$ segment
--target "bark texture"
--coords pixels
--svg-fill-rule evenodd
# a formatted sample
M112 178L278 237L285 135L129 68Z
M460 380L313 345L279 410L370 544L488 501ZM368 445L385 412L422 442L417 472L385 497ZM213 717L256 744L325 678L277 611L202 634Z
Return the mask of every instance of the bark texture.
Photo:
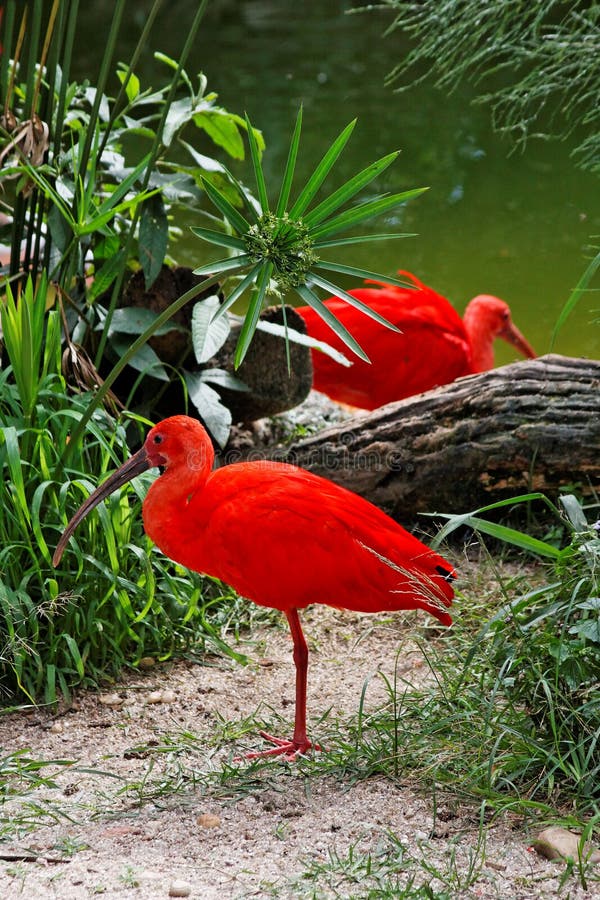
M534 490L556 497L560 488L573 484L586 495L600 488L600 361L549 355L462 378L429 392L388 405L371 413L357 414L349 420L285 447L265 451L265 456L301 465L368 498L399 521L409 521L422 511L460 513L503 498Z

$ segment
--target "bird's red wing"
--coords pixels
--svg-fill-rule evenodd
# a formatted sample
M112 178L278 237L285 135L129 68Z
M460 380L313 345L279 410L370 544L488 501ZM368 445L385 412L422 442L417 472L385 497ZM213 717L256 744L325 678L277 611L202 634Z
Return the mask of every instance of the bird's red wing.
M344 368L320 351L313 351L314 387L341 402L371 410L391 401L401 399L451 381L470 371L470 348L462 320L448 301L431 290L371 289L366 288L351 292L399 328L401 333L392 331L344 302L336 300L327 301L329 308L356 338L370 360L370 364L355 358L350 368ZM302 309L310 335L329 344L342 351L347 350L341 341L315 312Z
M259 462L229 466L212 474L197 501L190 500L187 519L196 539L183 558L180 545L178 561L230 583L240 594L260 604L284 610L318 602L363 612L424 608L449 625L450 619L444 607L450 604L453 591L443 573L452 573L447 563L376 508L358 496L308 472L289 466Z

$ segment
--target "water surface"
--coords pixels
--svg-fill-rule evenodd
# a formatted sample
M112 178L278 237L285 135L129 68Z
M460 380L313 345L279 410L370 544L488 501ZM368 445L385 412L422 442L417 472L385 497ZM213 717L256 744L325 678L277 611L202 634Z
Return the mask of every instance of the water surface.
M211 2L187 71L204 71L223 105L236 112L247 111L254 124L262 129L268 146L264 161L268 184L278 186L298 105L304 105L304 128L297 174L299 184L333 139L351 119L358 117L356 129L328 184L334 187L376 158L398 148L402 155L375 185L376 192L428 186L429 192L370 226L374 231L393 230L416 232L416 237L345 251L345 259L388 274L405 267L448 297L461 312L469 299L477 293L493 293L510 303L515 320L540 354L548 350L555 319L586 266L591 236L600 234L599 179L576 169L570 155L573 143L533 141L524 152L511 152L511 142L492 133L488 109L472 105L469 86L447 95L426 84L401 95L384 86L384 79L405 49L398 34L381 36L392 18L387 11L345 15L351 4L340 0L248 0ZM600 292L588 294L559 336L554 350L567 355L600 356L600 308ZM154 48L177 54L196 7L187 0L171 3L159 19L141 69L144 79L160 81L150 54ZM181 263L195 265L215 251L204 248L196 238L188 237L175 250ZM144 4L132 2L130 27L121 50L125 58ZM231 165L238 177L251 181L249 164ZM498 346L497 361L514 359L514 351ZM210 153L210 145L199 136L197 147ZM100 14L89 26L97 27Z

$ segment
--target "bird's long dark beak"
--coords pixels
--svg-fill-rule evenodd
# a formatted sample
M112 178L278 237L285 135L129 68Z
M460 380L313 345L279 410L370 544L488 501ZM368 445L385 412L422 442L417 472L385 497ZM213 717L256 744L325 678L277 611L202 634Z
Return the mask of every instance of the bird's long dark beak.
M121 487L135 477L153 466L147 455L146 451L143 447L124 463L97 488L84 502L71 519L59 541L53 556L52 563L56 567L59 563L67 543L77 526L87 515L93 509L104 499L117 489Z
M508 322L503 330L498 335L517 350L524 356L530 358L536 358L537 355L532 347L513 322Z

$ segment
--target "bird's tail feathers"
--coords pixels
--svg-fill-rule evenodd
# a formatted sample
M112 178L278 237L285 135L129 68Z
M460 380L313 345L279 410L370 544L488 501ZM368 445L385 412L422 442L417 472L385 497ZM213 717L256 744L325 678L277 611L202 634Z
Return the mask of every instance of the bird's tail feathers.
M383 563L401 576L403 584L389 592L398 595L406 594L406 604L398 603L399 608L412 608L416 605L434 616L443 624L448 625L452 624L452 619L446 609L451 606L454 593L449 582L455 577L452 569L436 565L431 567L431 559L426 561L433 570L430 574L414 560L416 564L414 569L401 566L396 563L370 546L359 541L360 545ZM436 560L440 558L435 555Z

